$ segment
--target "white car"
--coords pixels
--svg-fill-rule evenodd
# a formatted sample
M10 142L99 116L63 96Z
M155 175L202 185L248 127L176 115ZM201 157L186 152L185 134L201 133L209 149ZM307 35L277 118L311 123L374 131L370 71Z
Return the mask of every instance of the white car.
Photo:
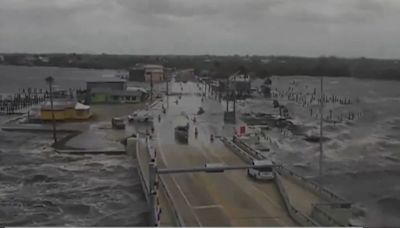
M253 160L252 164L255 165L264 165L267 167L259 168L249 168L247 171L248 176L256 179L257 180L263 180L265 181L274 179L273 165L272 161L268 160Z
M145 122L152 122L153 120L153 116L147 111L137 111L128 116L129 121Z

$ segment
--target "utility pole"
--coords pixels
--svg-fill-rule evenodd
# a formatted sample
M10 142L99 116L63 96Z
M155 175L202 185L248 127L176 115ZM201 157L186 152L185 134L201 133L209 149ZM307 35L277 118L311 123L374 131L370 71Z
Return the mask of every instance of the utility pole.
M165 79L166 81L166 94L168 97L169 93L169 87L168 83L169 85L168 76L169 75L165 74L167 75Z
M152 103L153 99L153 78L151 73L150 75L150 100Z
M234 89L233 94L233 108L234 120L236 123L236 92Z
M56 128L55 116L54 112L53 103L53 86L54 78L51 76L49 76L45 78L45 80L48 84L49 85L49 89L50 95L49 94L50 100L51 109L52 121L52 127L54 143L57 143Z
M156 204L156 191L155 186L156 188L157 167L155 163L154 162L150 162L149 165L149 192L147 193L149 197L150 219L150 226L157 226L157 212L155 202Z
M228 101L229 97L229 77L226 82L226 94L225 92L226 96L226 113L230 112L229 111L229 107L228 109L229 105L229 99Z
M324 101L323 82L323 76L321 77L320 86L321 93L320 110L320 139L319 141L320 145L319 164L319 173L320 183L322 183L322 176L323 168L322 170L323 160L323 113Z

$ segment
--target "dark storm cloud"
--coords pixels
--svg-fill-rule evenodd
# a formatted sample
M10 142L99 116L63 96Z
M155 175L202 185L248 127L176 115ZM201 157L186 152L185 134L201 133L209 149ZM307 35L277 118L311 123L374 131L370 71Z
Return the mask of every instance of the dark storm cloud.
M179 53L186 54L281 54L304 55L322 55L396 57L400 57L400 48L396 41L400 38L397 22L400 18L400 1L393 0L231 0L19 0L0 0L0 51L15 52L98 52L157 54Z

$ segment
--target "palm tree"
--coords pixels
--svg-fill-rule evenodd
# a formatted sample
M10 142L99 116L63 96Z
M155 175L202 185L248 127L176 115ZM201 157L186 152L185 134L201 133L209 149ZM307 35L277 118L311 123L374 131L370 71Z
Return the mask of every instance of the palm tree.
M49 86L50 96L51 113L52 117L52 126L54 143L57 143L56 131L56 127L55 116L53 106L53 88L54 78L51 76L49 76L45 78L45 80Z

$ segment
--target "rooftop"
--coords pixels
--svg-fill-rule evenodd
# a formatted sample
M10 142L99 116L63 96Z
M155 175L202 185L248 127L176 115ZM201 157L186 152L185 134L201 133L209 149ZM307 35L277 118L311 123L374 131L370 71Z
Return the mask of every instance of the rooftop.
M248 82L250 81L250 77L249 75L241 74L234 74L228 78L232 81L239 81Z
M93 83L100 82L98 83L105 82L126 82L126 80L120 78L114 77L101 77L103 78L93 79L87 80L87 82Z

